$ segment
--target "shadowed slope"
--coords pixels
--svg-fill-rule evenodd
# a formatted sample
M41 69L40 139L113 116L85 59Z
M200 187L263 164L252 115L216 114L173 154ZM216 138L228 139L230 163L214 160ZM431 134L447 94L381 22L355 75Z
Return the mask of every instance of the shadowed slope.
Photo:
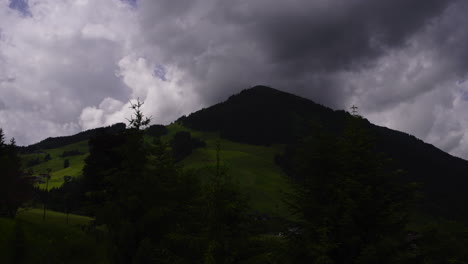
M318 126L333 134L341 134L348 120L352 116L343 110L336 111L300 97L263 86L257 86L230 97L226 101L183 117L177 121L190 128L203 131L218 131L223 138L243 143L263 145L282 143L290 144L290 149L294 149L294 146L302 136L306 134L311 125ZM372 124L364 119L365 124L374 134L378 149L394 160L395 165L407 172L408 181L413 181L421 183L421 190L424 196L421 203L426 210L434 215L457 219L468 220L468 214L464 208L468 198L464 193L468 186L468 162L464 160L453 156L408 134Z

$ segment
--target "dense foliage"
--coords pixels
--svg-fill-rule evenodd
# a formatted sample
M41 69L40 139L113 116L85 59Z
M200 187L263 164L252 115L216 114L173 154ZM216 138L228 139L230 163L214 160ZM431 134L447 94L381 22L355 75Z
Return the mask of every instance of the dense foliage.
M292 181L295 191L289 200L292 208L299 218L298 232L291 234L292 247L295 252L295 262L302 263L307 260L311 263L402 263L408 259L411 252L406 240L408 222L411 202L415 194L410 187L397 182L401 172L394 169L386 158L375 149L372 134L364 128L360 117L351 118L343 136L336 138L318 128L308 137L304 138L301 145L292 158L292 171L295 176Z
M195 138L192 138L191 134L190 132L182 131L178 131L173 137L170 143L171 149L172 149L173 159L177 162L182 160L188 156L192 153L193 149L199 148L205 146L205 143L199 139Z
M168 132L167 127L163 125L158 125L152 125L147 128L146 131L147 134L152 137L160 137L167 134Z
M235 263L240 254L239 246L246 244L239 241L242 230L238 227L242 224L243 206L239 193L221 171L219 165L214 174L212 182L205 186L201 186L198 175L193 172L181 170L174 162L170 147L157 138L151 143L145 143L143 131L134 128L118 135L102 135L90 141L90 152L84 172L83 183L86 190L85 201L93 206L90 211L95 215L97 223L107 225L112 243L112 255L116 263L222 263ZM192 140L186 142L191 150Z
M13 138L9 144L5 143L5 137L1 128L0 130L0 216L15 217L17 210L26 200L30 198L32 190L32 186L29 178L25 176L21 169L21 159L17 152L14 139Z

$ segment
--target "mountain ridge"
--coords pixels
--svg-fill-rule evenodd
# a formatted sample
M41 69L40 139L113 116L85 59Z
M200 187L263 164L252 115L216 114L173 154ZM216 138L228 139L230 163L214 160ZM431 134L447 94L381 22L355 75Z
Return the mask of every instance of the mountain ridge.
M293 148L308 132L312 124L318 125L326 131L335 135L342 133L352 115L344 110L334 110L302 97L264 86L256 86L231 96L227 100L178 119L174 122L196 131L218 132L222 138L236 142L255 145L263 145L282 144ZM380 126L374 125L366 119L362 119L364 126L371 130L375 136L377 149L393 160L396 167L402 169L408 175L407 181L421 183L421 189L425 196L422 200L421 205L425 211L451 219L468 221L468 212L465 212L464 204L468 203L468 198L464 194L468 183L468 179L465 174L468 170L468 161L450 154L407 133ZM85 140L106 128L100 128L87 133L83 132L70 137L50 138L40 142L24 148L30 151L35 149L49 147L55 144L71 142L78 139ZM114 128L125 129L124 124L117 124Z
M280 144L294 145L310 131L311 124L317 125L329 133L336 135L342 134L352 114L342 110L333 110L307 99L271 88L263 86L256 86L229 97L226 101L182 117L176 121L194 130L214 132L219 132L221 137L236 142L261 145ZM468 179L465 174L468 170L468 161L450 154L407 133L380 126L374 125L366 119L362 119L363 125L374 133L377 149L393 160L395 165L407 173L409 182L419 182L425 197L422 202L422 206L427 211L437 215L442 215L450 219L463 219L468 222L468 213L464 209L464 204L468 202L468 198L463 195L468 183Z

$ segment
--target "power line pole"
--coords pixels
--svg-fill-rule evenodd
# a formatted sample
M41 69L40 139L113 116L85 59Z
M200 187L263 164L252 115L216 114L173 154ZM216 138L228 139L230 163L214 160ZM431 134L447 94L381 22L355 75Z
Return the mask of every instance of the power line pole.
M48 187L48 181L49 183L51 169L49 167L46 174L43 174L44 177L45 175L46 181L46 190L45 188L46 193L44 198L43 211L43 221L45 221L47 206L48 196L49 192Z

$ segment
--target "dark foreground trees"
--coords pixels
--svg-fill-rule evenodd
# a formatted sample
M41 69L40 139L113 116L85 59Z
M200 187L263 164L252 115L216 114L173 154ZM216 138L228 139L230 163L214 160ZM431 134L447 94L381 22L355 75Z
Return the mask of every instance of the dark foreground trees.
M399 172L392 169L387 160L379 154L372 143L372 138L361 125L361 120L356 117L351 119L348 128L342 137L337 138L319 129L309 137L305 138L293 157L292 165L294 193L289 201L299 220L298 226L289 226L289 247L286 253L276 254L283 249L271 247L263 242L255 246L258 250L248 247L253 235L246 221L246 204L220 162L220 151L218 146L216 164L208 180L203 186L199 180L201 176L177 167L169 145L155 137L151 143L145 140L140 121L146 119L141 115L134 115L138 120L131 123L132 127L121 134L99 136L90 141L90 153L84 171L83 183L87 190L86 196L96 217L97 224L105 224L110 232L111 252L115 263L247 263L258 255L272 263L290 260L295 263L402 263L411 258L411 248L408 244L406 228L408 211L413 192L409 187L398 183ZM256 241L278 241L283 238L258 236Z
M319 128L315 128L313 135L304 139L293 157L294 193L288 201L300 220L299 224L289 238L294 263L406 263L414 253L408 244L406 227L411 203L414 192L410 186L402 184L399 180L400 172L392 168L390 162L375 148L372 135L368 133L360 117L352 117L344 134L337 139Z
M32 186L30 183L31 179L25 176L21 169L21 160L16 149L15 141L12 139L9 144L5 143L5 137L1 128L0 131L0 216L15 217L18 208L20 207L22 203L29 199L32 193Z
M83 185L86 189L85 198L89 212L95 215L97 224L105 224L109 232L111 247L110 253L115 263L239 263L241 245L245 246L242 226L245 213L245 205L238 191L227 178L223 166L217 166L208 182L203 186L200 181L201 176L193 171L184 170L175 163L170 146L156 137L151 142L145 141L142 121L147 120L141 113L133 115L136 121L130 122L131 127L123 133L111 136L103 134L90 140L90 155L87 159L83 177ZM135 110L139 111L138 103Z
M239 263L243 257L248 258L244 252L247 247L246 243L247 241L246 218L247 202L242 196L237 185L233 182L232 175L229 175L227 168L222 162L221 157L221 146L219 142L216 143L216 165L212 168L208 182L204 190L204 208L205 214L203 219L205 224L206 247L204 257L204 263L208 264L223 263Z
M159 142L149 145L144 144L141 130L128 130L125 136L125 143L114 150L122 157L122 162L118 168L108 175L106 180L108 185L104 203L97 213L97 220L107 225L113 246L112 255L116 257L115 262L120 263L176 263L187 257L197 258L197 247L201 245L197 238L198 223L192 221L200 218L195 215L200 212L192 211L198 201L198 184L192 174L181 171L175 166L165 145Z

